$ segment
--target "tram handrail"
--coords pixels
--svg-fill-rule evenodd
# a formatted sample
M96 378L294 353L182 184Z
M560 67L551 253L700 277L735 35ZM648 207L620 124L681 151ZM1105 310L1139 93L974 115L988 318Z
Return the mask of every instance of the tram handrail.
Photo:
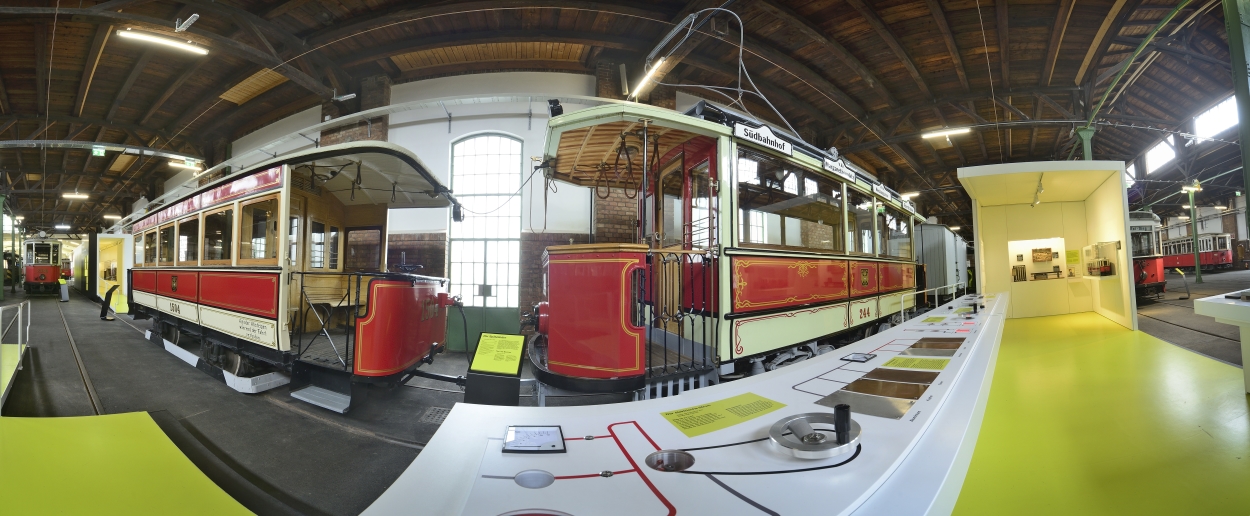
M907 321L906 308L904 305L905 301L905 296L910 295L914 296L918 294L929 292L949 289L954 290L962 286L963 288L963 293L957 298L967 294L967 282L958 282L955 283L918 291L904 291L899 293L900 301L900 315L903 321Z

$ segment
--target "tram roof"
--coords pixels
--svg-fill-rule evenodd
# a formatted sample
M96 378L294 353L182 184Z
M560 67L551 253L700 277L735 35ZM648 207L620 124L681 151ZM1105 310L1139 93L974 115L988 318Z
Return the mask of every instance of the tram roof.
M319 185L335 195L345 205L384 204L391 208L440 208L459 204L449 189L437 179L417 156L404 147L387 142L365 141L344 143L284 154L251 166L241 172L229 175L202 186L195 186L193 178L176 191L189 192L182 194L168 193L152 201L147 212L133 214L119 221L115 228L128 226L157 213L163 208L210 189L260 171L287 164L294 170L310 165L315 165L315 172L329 178ZM359 181L353 190L352 184Z
M392 208L438 208L457 204L449 189L437 179L417 156L404 147L387 142L370 141L346 143L311 149L280 156L253 166L250 170L261 170L284 164L296 169L315 164L318 175L333 175L320 186L331 192L345 205L385 204ZM352 195L352 183L357 181L356 195ZM355 173L359 164L360 174Z

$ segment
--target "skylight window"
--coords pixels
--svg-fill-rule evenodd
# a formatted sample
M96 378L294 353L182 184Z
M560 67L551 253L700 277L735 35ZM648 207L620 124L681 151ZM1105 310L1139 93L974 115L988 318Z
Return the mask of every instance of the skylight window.
M1135 183L1135 164L1129 164L1124 174L1126 188L1131 188Z
M1173 160L1175 157L1175 151L1172 145L1174 145L1174 137L1170 135L1147 152L1146 155L1147 175L1152 173Z
M1237 124L1239 119L1236 98L1232 96L1205 112L1195 117L1194 122L1195 135L1204 138L1210 138Z

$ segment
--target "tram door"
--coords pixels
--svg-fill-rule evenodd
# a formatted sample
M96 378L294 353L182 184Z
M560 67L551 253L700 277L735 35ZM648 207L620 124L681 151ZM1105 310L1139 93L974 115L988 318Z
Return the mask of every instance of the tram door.
M288 271L295 272L304 272L304 240L303 235L304 229L305 201L297 195L289 196L291 204L288 222L287 248L287 262L285 266ZM289 290L288 294L289 304L293 310L300 310L304 308L301 296L302 286L302 279L301 275L292 274L288 283Z
M687 161L684 154L662 169L658 181L660 202L655 203L652 197L648 197L647 202L652 220L658 222L651 236L660 252L652 258L656 279L651 290L657 294L655 306L661 326L667 331L681 334L680 323L675 316L683 307L683 300L688 301L696 297L694 292L683 292L682 288L702 288L705 281L686 277L696 273L702 274L700 252L709 248L714 238L711 182L708 172L708 160L686 169Z

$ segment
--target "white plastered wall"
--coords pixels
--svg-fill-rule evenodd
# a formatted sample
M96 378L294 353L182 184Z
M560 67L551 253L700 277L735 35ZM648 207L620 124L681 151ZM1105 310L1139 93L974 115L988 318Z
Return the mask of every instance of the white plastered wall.
M592 75L540 72L508 72L454 76L394 85L391 92L391 104L467 95L496 96L532 96L534 102L463 104L446 106L451 113L450 132L446 112L440 107L391 114L388 131L389 141L412 150L441 182L450 185L451 146L453 142L478 134L501 133L521 140L525 176L532 170L529 157L541 155L546 133L548 98L561 95L595 95L595 79ZM522 230L538 232L588 233L591 225L591 193L589 189L566 184L556 184L556 191L544 193L542 177L540 173L521 193ZM232 152L237 155L319 122L320 108L312 108L271 124L232 142ZM449 210L391 210L388 226L389 233L439 233L448 231ZM290 152L312 147L312 141L297 138L284 144L277 152ZM564 104L565 113L587 107ZM169 188L178 185L171 180Z
M981 199L973 198L975 249L978 265L976 272L982 293L1010 292L1009 318L1048 316L1093 311L1127 328L1137 330L1136 306L1131 277L1132 266L1127 254L1127 200L1124 189L1122 173L1110 175L1083 200L1048 202L1044 193L1040 204L1009 204L982 206ZM1107 279L1086 278L1081 263L1068 263L1067 251L1078 251L1088 245L1119 240L1122 244L1116 259L1117 275ZM1064 277L1060 280L1014 282L1011 268L1023 264L1029 272L1042 271L1041 266L1060 265ZM1059 260L1035 265L1031 260L1032 241L1060 238L1062 245ZM982 167L978 167L980 175L994 175L985 170L1000 166L1005 175L1025 168L1034 173L1045 164L1025 163ZM1035 183L1037 175L1020 178L1031 188ZM1073 162L1055 166L1072 170ZM1069 267L1073 269L1074 277L1067 277ZM1023 261L1016 261L1016 254L1023 254Z

